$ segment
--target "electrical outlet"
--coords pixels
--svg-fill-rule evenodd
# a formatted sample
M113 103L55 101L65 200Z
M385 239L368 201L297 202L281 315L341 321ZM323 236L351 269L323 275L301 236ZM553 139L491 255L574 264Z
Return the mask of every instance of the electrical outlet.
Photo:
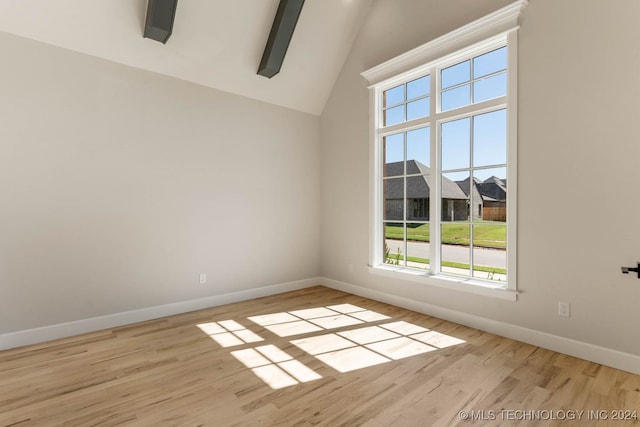
M566 302L559 302L558 305L558 315L561 316L566 317L570 317L570 303Z
M354 265L352 264L348 264L348 269L349 273L353 273L354 271Z
M202 284L206 283L207 279L206 275L205 273L201 273L199 276L199 283Z

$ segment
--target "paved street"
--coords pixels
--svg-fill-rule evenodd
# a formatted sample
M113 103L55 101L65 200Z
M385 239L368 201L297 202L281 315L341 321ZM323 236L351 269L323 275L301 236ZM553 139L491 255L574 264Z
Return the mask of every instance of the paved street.
M474 264L478 265L502 268L506 268L506 251L502 250L479 248L474 248ZM442 245L442 260L469 264L469 248L464 246L452 245ZM423 242L413 242L411 241L407 243L408 247L408 256L424 258L430 258L429 254L430 244ZM399 247L401 254L404 254L403 241L387 239L386 241L391 254L396 254Z

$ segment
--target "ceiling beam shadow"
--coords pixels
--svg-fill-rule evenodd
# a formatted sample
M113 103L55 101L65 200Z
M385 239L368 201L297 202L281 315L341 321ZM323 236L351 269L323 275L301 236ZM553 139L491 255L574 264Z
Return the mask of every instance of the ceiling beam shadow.
M280 1L268 39L258 70L257 74L270 78L278 74L281 68L305 0L280 0Z

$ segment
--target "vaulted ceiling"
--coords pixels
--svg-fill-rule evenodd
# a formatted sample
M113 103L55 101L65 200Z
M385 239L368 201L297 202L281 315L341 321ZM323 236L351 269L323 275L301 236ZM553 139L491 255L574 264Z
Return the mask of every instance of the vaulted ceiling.
M280 0L179 0L172 34L166 45L142 37L148 0L0 0L0 31L10 33L101 58L185 80L220 90L313 114L320 114L363 20L373 0L306 0L280 73L270 80L255 74Z

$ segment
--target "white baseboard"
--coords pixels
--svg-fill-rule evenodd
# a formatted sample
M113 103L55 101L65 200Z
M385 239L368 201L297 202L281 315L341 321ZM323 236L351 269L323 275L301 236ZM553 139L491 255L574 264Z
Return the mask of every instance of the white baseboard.
M640 375L640 356L611 349L515 325L449 309L442 307L371 289L323 277L318 280L321 285L360 296L397 306L484 331L586 360Z
M0 351L13 348L72 336L84 333L93 332L125 325L216 306L268 296L318 285L320 284L320 278L312 278L267 286L235 292L157 306L75 321L4 334L0 336Z
M318 277L196 299L64 323L0 335L0 350L4 350L116 327L134 323L202 309L306 288L320 285L390 304L523 342L636 374L640 374L640 356L615 350L523 327L477 316L344 282L322 277Z

